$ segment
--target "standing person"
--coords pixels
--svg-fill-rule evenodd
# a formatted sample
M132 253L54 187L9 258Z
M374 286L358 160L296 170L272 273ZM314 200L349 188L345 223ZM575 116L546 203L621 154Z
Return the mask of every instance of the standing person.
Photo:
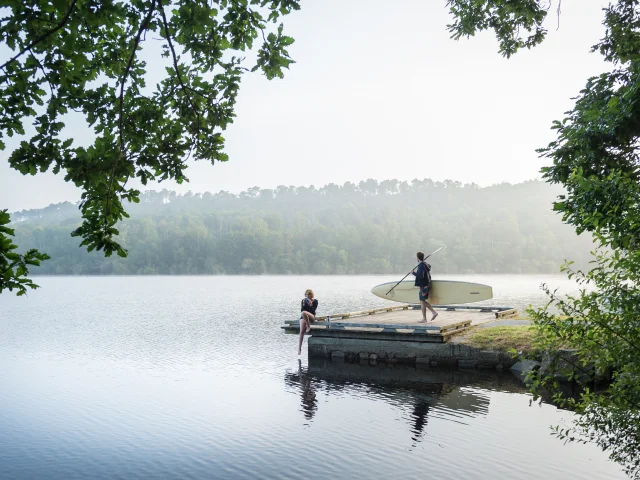
M299 339L298 355L300 355L304 336L305 333L309 332L311 323L315 322L315 315L318 304L318 300L314 298L314 292L310 289L305 290L305 297L301 302L300 330Z
M415 270L411 273L415 276L415 286L419 287L419 299L421 303L423 319L417 323L423 323L427 322L426 311L428 308L432 314L431 322L438 316L438 314L427 300L429 294L431 282L430 267L424 260L424 252L417 252L417 258L420 263L417 268L417 272Z

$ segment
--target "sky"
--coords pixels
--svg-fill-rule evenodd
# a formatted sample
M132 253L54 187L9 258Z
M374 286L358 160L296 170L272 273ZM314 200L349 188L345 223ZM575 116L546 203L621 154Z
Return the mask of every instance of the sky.
M289 50L296 62L281 80L270 81L257 73L243 77L234 123L225 133L229 162L221 163L191 162L187 173L191 181L180 186L170 181L146 186L150 189L174 189L180 192L228 191L237 193L253 186L270 189L279 185L320 186L330 183L358 182L369 178L409 180L416 178L448 179L485 186L503 182L515 183L539 177L539 170L546 162L534 151L554 138L550 123L572 107L574 98L589 78L609 68L598 54L590 54L590 47L602 37L603 0L563 0L559 24L554 10L548 17L548 40L532 50L521 51L509 60L500 56L494 34L487 32L470 39L452 40L445 26L452 21L444 1L414 0L302 0L302 9L285 18L285 33L297 39ZM25 177L7 166L11 148L0 153L0 209L18 210L43 207L52 203L80 200L80 191L73 185L64 182L63 175L43 174ZM89 138L84 125L69 122L69 134L81 142ZM0 51L0 61L7 54Z

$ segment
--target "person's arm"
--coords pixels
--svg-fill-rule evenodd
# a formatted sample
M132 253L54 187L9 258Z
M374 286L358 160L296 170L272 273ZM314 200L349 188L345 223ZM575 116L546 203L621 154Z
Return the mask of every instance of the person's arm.
M317 309L318 304L318 300L316 299L314 299L312 303L312 306L314 310Z
M426 277L426 267L423 261L418 267L417 271L416 276L419 280L422 286L424 284Z
M421 266L422 268L422 262L421 264L417 266L418 271L416 272L414 267L414 270L412 272L412 274L417 277L420 272Z

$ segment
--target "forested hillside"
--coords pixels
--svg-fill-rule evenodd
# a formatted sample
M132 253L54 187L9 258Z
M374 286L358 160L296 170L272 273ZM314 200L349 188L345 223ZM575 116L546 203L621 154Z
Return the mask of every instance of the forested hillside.
M359 184L328 185L319 189L312 187L280 187L275 190L250 189L236 196L227 192L179 195L167 190L142 194L141 203L128 206L131 217L120 226L121 238L129 253L127 258L105 257L99 252L87 253L69 233L81 222L77 206L67 203L52 205L44 209L15 212L12 217L18 243L23 249L35 247L51 256L36 273L43 274L322 274L404 273L413 266L416 250L431 251L442 245L446 246L431 262L438 273L556 273L566 257L583 267L588 262L591 239L585 235L578 236L553 213L551 202L560 191L538 180L515 185L502 184L484 188L450 181L436 182L427 179L410 182L368 180Z

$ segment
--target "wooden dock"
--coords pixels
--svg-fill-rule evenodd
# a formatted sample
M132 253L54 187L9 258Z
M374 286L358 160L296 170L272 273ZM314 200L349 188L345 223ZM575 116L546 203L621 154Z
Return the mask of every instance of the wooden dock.
M438 314L435 320L424 323L419 323L422 317L419 305L404 305L392 306L360 311L334 314L327 316L319 316L308 334L317 337L341 338L438 343L446 342L450 336L463 331L472 326L490 322L498 318L506 318L517 315L517 310L507 307L440 306L435 308ZM286 333L299 333L299 320L290 320L282 327Z

